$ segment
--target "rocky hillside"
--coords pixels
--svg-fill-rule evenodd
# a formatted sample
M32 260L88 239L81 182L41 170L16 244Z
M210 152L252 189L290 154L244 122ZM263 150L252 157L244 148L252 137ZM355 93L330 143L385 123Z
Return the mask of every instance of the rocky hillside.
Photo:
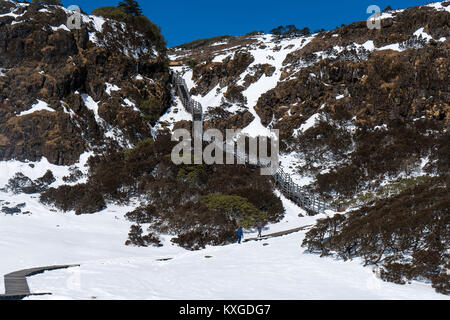
M60 6L49 6L38 3L19 3L1 0L0 8L0 159L7 160L11 159L36 161L45 156L52 164L67 165L76 163L82 153L111 143L124 147L132 146L141 140L152 137L152 128L148 124L154 122L169 106L171 98L168 88L168 73L165 53L131 25L95 16L82 15L81 29L69 30L66 25L68 18L75 13Z
M283 216L284 210L280 200L273 192L275 186L269 178L260 176L256 168L249 166L177 166L170 161L170 154L175 144L165 132L158 132L159 119L172 104L173 96L166 52L159 29L144 16L128 16L117 7L104 7L93 11L98 15L81 15L81 29L68 29L66 20L75 13L60 6L52 6L39 3L19 3L11 1L0 1L0 171L0 192L10 195L12 199L21 195L40 196L40 201L57 212L72 212L78 215L102 212L113 204L132 204L135 210L125 216L132 224L127 244L140 246L159 245L159 234L171 235L173 242L189 249L198 249L210 244L218 245L233 242L237 224L253 226L258 219L266 222L278 222ZM0 200L0 212L7 214L33 213L25 210L26 204L19 201Z
M448 172L449 167L448 158L444 156L448 150L448 126L450 117L449 66L449 1L409 9L383 12L381 30L369 30L364 20L333 30L302 37L287 37L255 33L239 37L221 37L210 40L203 40L170 49L170 59L187 63L190 67L173 67L183 73L194 97L208 108L207 126L237 128L254 135L264 135L268 128L280 129L284 156L283 164L299 177L298 182L310 186L330 198L349 197L367 188L378 187L385 179L423 169L435 174ZM181 116L168 113L161 119L162 125L180 120Z
M380 30L368 30L365 20L307 36L289 36L254 33L239 37L222 37L197 41L170 49L170 58L188 65L173 68L183 74L195 98L208 108L206 127L225 128L239 128L251 135L266 135L268 127L279 129L281 134L282 164L298 183L336 204L345 213L320 222L307 236L303 244L309 251L349 259L360 257L367 263L380 267L379 274L385 280L400 283L420 279L428 279L438 291L449 294L449 203L450 141L449 128L450 112L449 61L450 1L423 6L382 12ZM170 126L184 117L176 113L179 105L161 119L160 126Z

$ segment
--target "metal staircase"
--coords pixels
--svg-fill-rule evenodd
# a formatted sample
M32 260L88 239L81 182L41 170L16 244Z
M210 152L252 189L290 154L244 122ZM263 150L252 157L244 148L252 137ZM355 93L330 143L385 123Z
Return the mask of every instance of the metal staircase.
M277 186L281 193L289 199L293 201L306 210L315 214L324 213L325 210L331 210L335 211L337 210L318 198L312 193L305 188L295 183L290 175L283 171L282 167L279 167L277 171L273 176ZM203 124L203 110L202 106L199 102L192 100L186 83L181 74L177 72L172 72L172 82L175 86L175 89L184 107L192 116L194 121L201 121ZM236 144L234 147L234 156L244 162L249 164L249 154L242 155L238 153ZM256 166L265 167L266 165L260 162L260 159L258 159ZM223 150L226 150L226 143L224 143Z

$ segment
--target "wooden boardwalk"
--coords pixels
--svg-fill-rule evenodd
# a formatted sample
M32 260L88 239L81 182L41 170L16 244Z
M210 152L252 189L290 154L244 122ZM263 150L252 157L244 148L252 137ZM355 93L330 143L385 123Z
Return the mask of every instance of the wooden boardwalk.
M308 226L304 226L288 230L281 231L274 233L264 235L261 237L252 238L244 239L243 242L256 241L260 241L267 240L267 239L279 237L295 233L305 230L311 227L313 225L306 225Z
M61 265L57 266L51 266L34 268L22 270L11 273L4 276L5 294L0 295L0 300L20 300L28 296L35 295L45 295L51 293L31 293L30 289L27 282L27 277L28 277L43 273L47 271L58 270L81 266L79 265Z
M338 211L336 209L324 201L320 199L307 189L295 183L290 175L284 171L280 166L273 176L276 184L280 192L289 199L293 201L302 208L309 212L318 214L322 213L326 210ZM193 116L193 122L201 121L203 125L203 109L200 103L192 100L186 83L180 73L176 72L172 74L172 82L175 86L176 93L180 98L184 107ZM234 156L238 159L247 163L251 160L248 155L240 155L237 151L236 145L235 147ZM258 159L257 164L262 167L263 166ZM226 150L225 145L222 150Z

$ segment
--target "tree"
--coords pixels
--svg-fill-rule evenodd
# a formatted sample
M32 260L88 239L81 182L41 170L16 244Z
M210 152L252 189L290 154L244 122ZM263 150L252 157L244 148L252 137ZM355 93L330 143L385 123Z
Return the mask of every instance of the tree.
M298 29L295 25L288 25L286 26L280 26L271 30L270 33L271 33L279 37L286 37L305 36L309 36L311 33L310 28L306 27L302 29Z
M142 14L142 10L139 8L139 4L135 1L126 1L128 2L132 2L135 4L129 4L122 2L116 7L109 6L105 7L101 7L96 9L92 11L92 14L99 16L125 22L133 26L136 30L140 32L150 39L157 46L159 50L165 50L166 43L164 38L159 27L150 21L147 17Z
M127 0L123 1L120 1L118 7L122 9L123 10L125 14L132 16L141 16L142 14L142 10L140 7L140 6L137 1L133 0Z
M299 29L299 34L304 36L308 36L311 35L311 32L309 28L307 27L304 28L300 30Z
M61 1L57 0L33 0L32 3L37 3L39 2L50 5L55 5L62 6L62 5Z
M278 26L278 27L271 30L270 33L275 35L280 36L284 34L285 30L286 29L282 26Z
M382 11L383 13L393 11L392 7L389 5Z
M92 10L92 14L94 15L103 17L120 21L126 21L127 19L127 15L125 14L121 8L112 6L105 6L107 7L102 7Z

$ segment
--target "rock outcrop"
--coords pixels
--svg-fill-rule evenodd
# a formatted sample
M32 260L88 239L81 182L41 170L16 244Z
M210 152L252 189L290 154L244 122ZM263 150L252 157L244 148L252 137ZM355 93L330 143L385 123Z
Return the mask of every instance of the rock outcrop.
M45 156L51 163L61 165L74 164L82 152L111 143L121 146L129 146L151 136L150 118L162 114L169 106L171 99L167 84L169 79L164 52L160 52L155 45L131 26L121 22L94 16L81 15L81 28L70 30L66 25L68 18L75 13L60 6L48 6L38 3L18 3L0 0L0 159L37 160ZM26 112L36 105L43 105L47 108Z

